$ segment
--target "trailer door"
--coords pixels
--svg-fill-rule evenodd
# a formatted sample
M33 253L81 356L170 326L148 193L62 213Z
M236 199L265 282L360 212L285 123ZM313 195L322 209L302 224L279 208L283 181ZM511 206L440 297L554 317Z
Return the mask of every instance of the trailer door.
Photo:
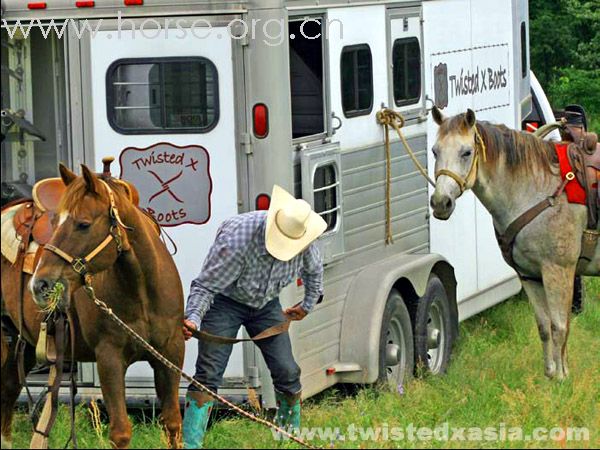
M208 24L207 19L191 18L184 22L196 28L165 29L164 20L128 21L125 31L105 24L89 41L91 70L90 74L93 118L93 163L98 171L103 157L114 156L121 167L113 167L113 174L134 182L140 193L142 207L152 212L176 243L178 250L174 258L180 273L186 297L192 279L199 273L203 261L222 221L238 213L238 197L235 132L233 39L225 25L200 28L198 24ZM127 371L128 385L145 385L153 379L147 363L137 363ZM242 348L238 346L234 351L227 376L243 376ZM186 353L185 371L193 373L197 344L189 341ZM163 22L161 30L155 25ZM138 30L131 32L132 24Z

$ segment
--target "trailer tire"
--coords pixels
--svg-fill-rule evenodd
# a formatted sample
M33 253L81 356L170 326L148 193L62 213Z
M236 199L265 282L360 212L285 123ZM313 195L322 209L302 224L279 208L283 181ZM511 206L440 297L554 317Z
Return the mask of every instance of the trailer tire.
M400 389L411 378L414 371L414 345L410 315L401 294L396 289L392 289L388 297L382 319L379 350L379 372L378 383L387 385L395 389Z
M430 373L436 375L445 373L448 366L453 345L455 324L452 323L452 315L448 296L442 281L433 273L429 279L424 296L411 305L413 322L415 349L415 375L420 376Z
M575 279L572 306L572 312L575 314L579 314L584 311L585 303L585 285L583 281L582 277L578 276Z

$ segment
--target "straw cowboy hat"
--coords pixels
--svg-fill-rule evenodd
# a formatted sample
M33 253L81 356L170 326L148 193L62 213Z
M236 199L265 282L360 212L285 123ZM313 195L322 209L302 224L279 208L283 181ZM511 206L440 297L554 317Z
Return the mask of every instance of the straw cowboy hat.
M274 185L271 198L271 202L267 216L265 240L267 251L275 258L282 261L289 261L304 250L326 230L327 224L321 216L313 211L308 203L304 200L295 198L278 185Z

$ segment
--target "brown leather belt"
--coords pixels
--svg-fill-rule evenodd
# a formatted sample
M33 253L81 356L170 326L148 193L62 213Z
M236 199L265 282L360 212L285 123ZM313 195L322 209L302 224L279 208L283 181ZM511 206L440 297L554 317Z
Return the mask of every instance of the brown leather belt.
M286 321L269 328L251 338L233 338L215 335L190 327L186 324L185 326L191 333L194 338L205 341L220 344L235 344L241 342L253 342L263 340L283 333L288 331L291 322L288 318Z

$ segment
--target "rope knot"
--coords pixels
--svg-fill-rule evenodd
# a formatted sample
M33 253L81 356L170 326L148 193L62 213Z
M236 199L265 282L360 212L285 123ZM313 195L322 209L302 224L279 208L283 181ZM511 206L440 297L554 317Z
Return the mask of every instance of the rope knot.
M396 129L404 127L405 121L404 117L399 113L393 110L388 108L384 108L376 113L376 118L377 122L381 125L387 126L391 126Z

